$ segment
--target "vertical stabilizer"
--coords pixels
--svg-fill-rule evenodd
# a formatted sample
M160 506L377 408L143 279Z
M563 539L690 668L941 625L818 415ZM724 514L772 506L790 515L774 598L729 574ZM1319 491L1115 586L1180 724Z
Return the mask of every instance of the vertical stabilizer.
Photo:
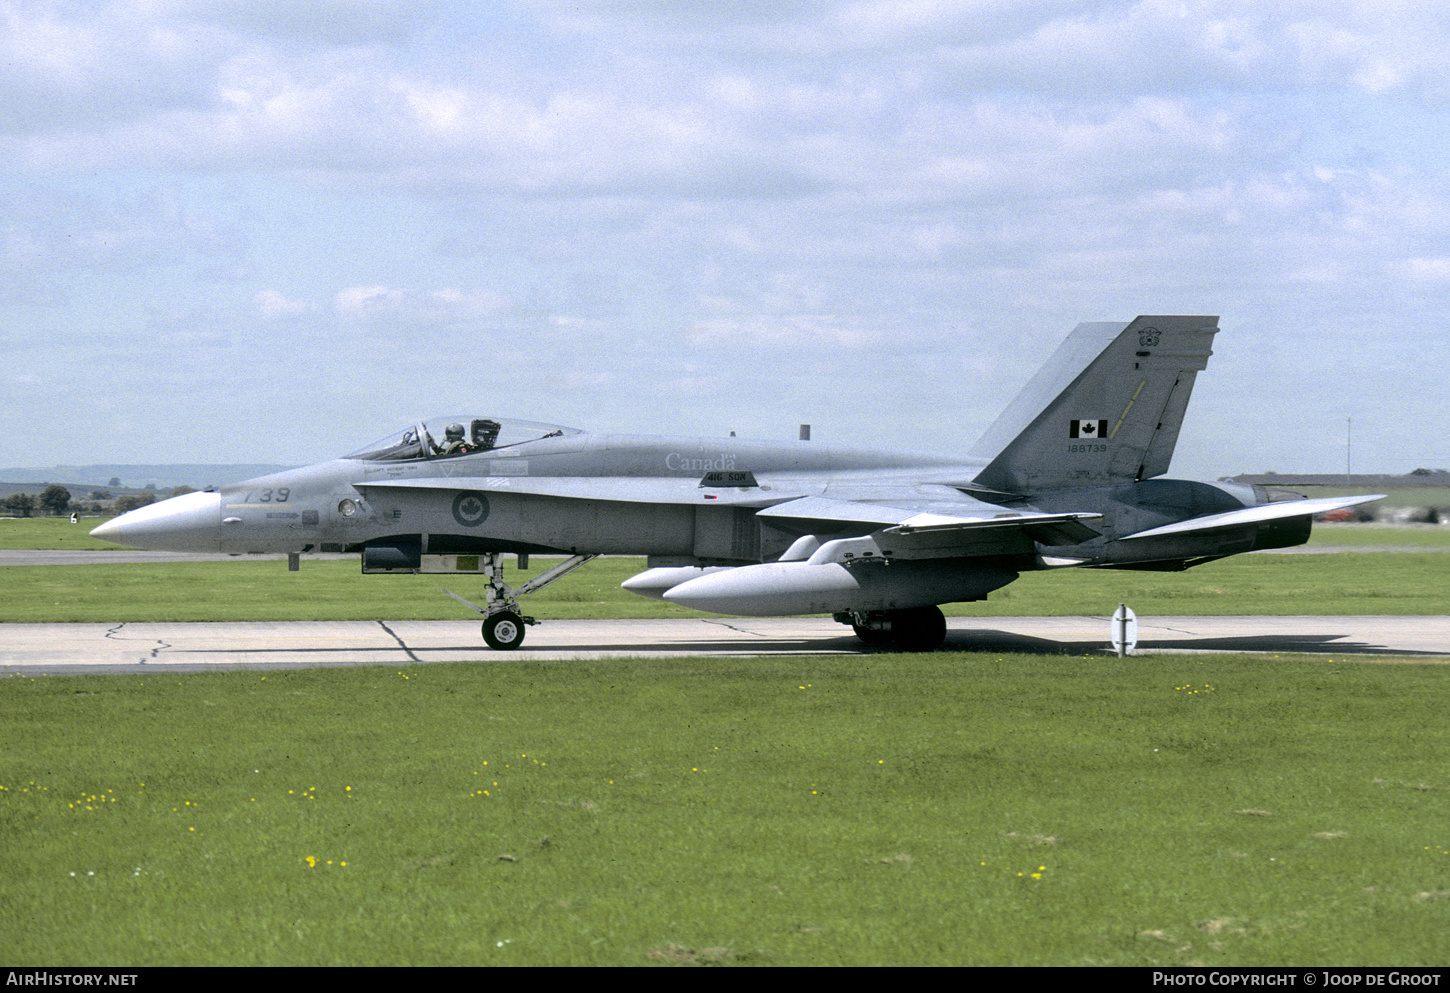
M1213 316L1141 316L1130 323L1087 323L1079 325L972 449L972 454L990 461L975 482L992 489L1023 493L1063 487L1133 481L1163 474L1168 468L1197 372L1206 367L1218 318Z

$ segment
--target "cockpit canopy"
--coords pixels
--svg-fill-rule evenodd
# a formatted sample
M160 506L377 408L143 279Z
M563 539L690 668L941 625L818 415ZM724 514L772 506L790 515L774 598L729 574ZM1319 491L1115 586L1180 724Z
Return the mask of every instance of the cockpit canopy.
M522 420L465 415L457 415L428 419L380 440L346 456L351 459L378 461L412 461L453 457L512 447L540 439L580 434L581 430L557 425Z

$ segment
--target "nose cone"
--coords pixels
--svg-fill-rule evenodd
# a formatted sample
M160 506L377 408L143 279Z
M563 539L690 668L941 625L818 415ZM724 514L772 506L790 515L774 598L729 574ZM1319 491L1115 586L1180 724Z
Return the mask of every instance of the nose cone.
M92 530L91 535L100 539L133 548L151 550L207 552L220 550L221 513L221 494L214 492L193 492L157 502L126 513Z

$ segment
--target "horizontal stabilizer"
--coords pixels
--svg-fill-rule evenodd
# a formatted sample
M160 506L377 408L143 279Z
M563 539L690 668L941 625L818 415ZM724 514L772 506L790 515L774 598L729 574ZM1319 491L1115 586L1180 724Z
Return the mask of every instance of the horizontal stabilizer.
M1205 532L1276 520L1304 517L1384 499L1384 494L1376 495L1283 501L1190 519L1125 536L1121 540L1127 540Z

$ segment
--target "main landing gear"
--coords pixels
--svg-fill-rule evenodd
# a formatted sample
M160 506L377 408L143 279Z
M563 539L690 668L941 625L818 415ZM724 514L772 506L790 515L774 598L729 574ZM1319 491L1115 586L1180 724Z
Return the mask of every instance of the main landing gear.
M936 605L900 610L860 612L850 611L833 615L837 621L851 625L858 638L866 644L876 646L895 645L899 650L909 652L927 652L936 650L945 641L946 623L941 611Z
M535 592L567 574L597 556L591 555L575 555L516 589L502 581L501 553L488 553L482 556L482 573L487 577L486 606L481 607L445 589L445 593L484 616L481 635L490 648L497 650L512 650L518 648L523 642L527 627L539 623L535 618L522 614L517 600L518 596Z

